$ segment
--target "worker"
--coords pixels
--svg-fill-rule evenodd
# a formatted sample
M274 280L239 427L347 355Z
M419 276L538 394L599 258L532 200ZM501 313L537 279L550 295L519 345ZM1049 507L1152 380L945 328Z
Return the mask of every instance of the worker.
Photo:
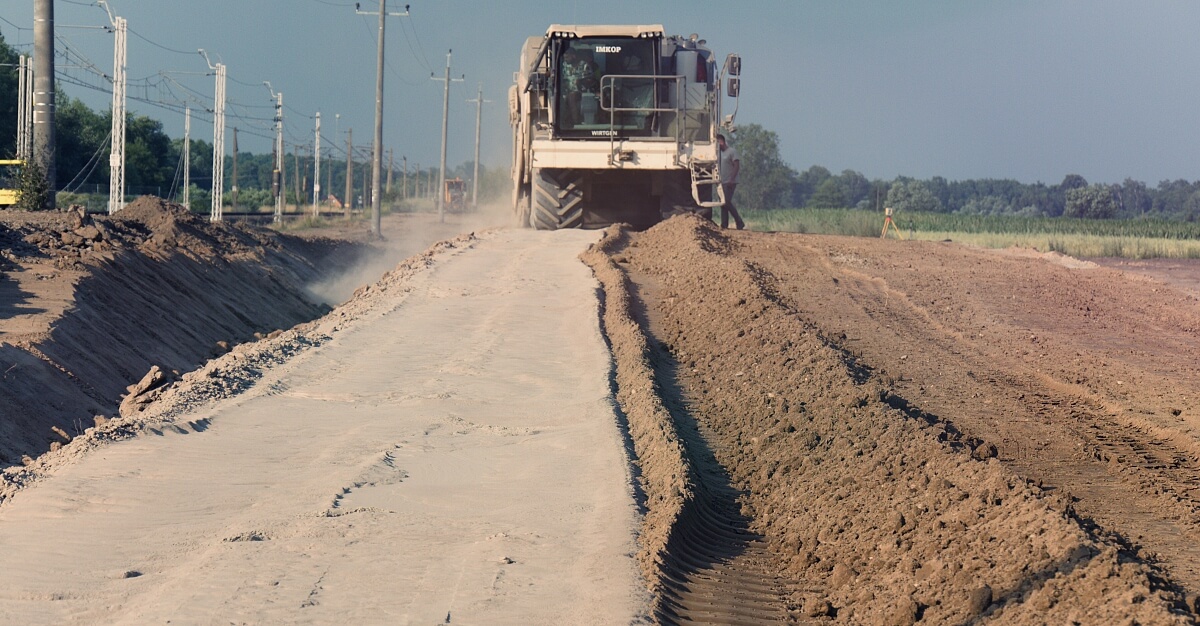
M564 55L562 69L562 86L567 108L563 113L565 128L572 128L583 121L582 102L584 92L595 93L597 86L595 63L585 58L575 48L569 48Z
M724 203L721 208L721 227L727 230L730 213L734 218L737 230L744 229L745 224L733 203L733 197L737 186L740 169L740 160L736 149L729 145L725 134L718 134L717 139L720 152L719 161L720 180L724 194Z

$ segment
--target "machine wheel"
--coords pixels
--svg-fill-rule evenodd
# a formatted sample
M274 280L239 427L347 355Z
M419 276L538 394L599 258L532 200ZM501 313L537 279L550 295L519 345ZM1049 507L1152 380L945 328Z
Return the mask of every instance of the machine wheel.
M529 222L532 227L539 230L552 230L568 228L577 228L583 225L584 198L583 187L583 175L577 171L556 169L539 169L534 171L533 177L532 204Z

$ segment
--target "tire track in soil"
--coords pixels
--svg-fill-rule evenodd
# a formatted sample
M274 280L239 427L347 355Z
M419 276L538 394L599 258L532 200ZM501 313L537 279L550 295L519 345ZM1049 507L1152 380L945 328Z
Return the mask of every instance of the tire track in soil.
M750 529L751 519L742 514L739 499L743 494L732 485L729 474L712 452L712 440L688 409L689 404L679 380L677 361L651 336L650 360L664 405L673 419L698 478L697 495L682 510L675 531L668 542L662 595L654 616L663 624L710 624L745 625L789 621L784 599L785 589L794 585L778 575L784 566L771 553L764 538ZM651 327L638 286L632 286L631 293L643 332Z

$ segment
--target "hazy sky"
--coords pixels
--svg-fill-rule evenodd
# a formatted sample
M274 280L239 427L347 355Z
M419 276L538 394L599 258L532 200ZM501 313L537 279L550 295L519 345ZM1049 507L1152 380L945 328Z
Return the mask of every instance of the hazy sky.
M661 23L673 34L699 33L720 56L733 51L744 55L740 124L756 123L778 133L784 159L799 171L818 163L835 172L854 168L869 177L1009 178L1057 183L1068 173L1079 173L1092 182L1119 182L1129 176L1153 184L1164 179L1200 179L1200 36L1200 3L1188 0L824 1L792 0L589 0L411 0L411 17L388 19L385 144L423 166L435 163L439 152L443 84L428 77L443 75L447 49L454 48L452 76L466 78L451 89L450 166L472 159L475 107L467 102L483 84L483 164L507 168L511 146L506 97L522 41L553 23ZM373 123L376 17L355 15L354 3L343 0L110 0L114 12L130 21L128 75L132 81L165 72L212 103L212 78L190 73L208 69L194 49L204 48L228 65L229 126L239 126L241 150L269 152L271 101L264 79L284 94L288 142L311 141L313 112L322 111L323 141L352 127L356 146L369 144ZM67 27L107 24L103 10L81 0L56 0L58 34L108 74L112 67L112 35L100 30ZM28 50L32 26L33 0L0 0L0 31L10 43ZM173 137L182 135L182 115L131 100L129 109L162 120ZM67 83L66 91L96 107L109 106L106 95ZM193 121L193 136L211 141L211 124ZM378 9L378 0L364 0L364 8ZM59 72L82 76L82 70L61 68ZM390 1L390 10L401 11L404 3ZM150 98L174 97L156 90Z

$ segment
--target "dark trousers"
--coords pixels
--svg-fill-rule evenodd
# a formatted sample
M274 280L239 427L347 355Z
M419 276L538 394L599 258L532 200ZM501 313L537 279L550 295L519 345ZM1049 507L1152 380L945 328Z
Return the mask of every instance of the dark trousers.
M721 206L721 224L722 228L728 228L729 216L731 213L734 219L737 229L743 229L745 225L743 220L736 209L733 203L733 197L738 183L722 183L724 194L725 203Z

